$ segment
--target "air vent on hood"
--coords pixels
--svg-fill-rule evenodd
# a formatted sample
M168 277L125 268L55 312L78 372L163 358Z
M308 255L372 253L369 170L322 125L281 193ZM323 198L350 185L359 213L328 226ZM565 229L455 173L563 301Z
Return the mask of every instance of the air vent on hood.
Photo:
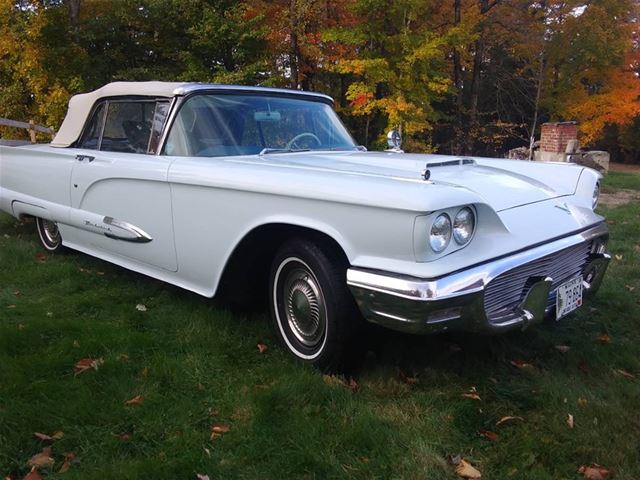
M464 158L462 159L449 160L441 162L432 162L426 164L426 168L449 166L466 165L475 165L476 161L472 159Z

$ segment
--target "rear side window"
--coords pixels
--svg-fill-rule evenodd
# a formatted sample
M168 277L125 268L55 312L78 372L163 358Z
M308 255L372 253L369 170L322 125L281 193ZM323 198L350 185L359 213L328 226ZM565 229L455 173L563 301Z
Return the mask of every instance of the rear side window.
M146 153L150 138L155 102L109 102L107 112L100 150L133 153Z
M168 111L168 101L145 101L109 100L103 102L96 108L90 121L78 144L78 148L96 149L106 151L133 153L155 153Z

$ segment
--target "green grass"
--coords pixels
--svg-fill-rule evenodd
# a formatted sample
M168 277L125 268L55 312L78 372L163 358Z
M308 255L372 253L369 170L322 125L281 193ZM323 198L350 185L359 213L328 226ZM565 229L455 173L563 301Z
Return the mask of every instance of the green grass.
M640 190L640 174L634 173L613 171L609 171L603 181L603 188L607 191L613 191L616 189L627 189Z
M45 446L32 433L64 431L64 437L52 444L55 468L40 471L47 478L84 479L194 479L197 472L215 479L355 478L362 479L457 479L445 458L460 453L482 471L484 479L576 479L578 466L596 461L614 471L616 480L640 478L640 245L640 204L631 204L602 211L610 221L612 253L618 255L597 298L578 313L560 322L494 338L460 335L413 337L378 332L370 337L371 351L354 373L360 389L356 392L324 381L321 374L290 359L274 342L264 315L245 316L232 314L204 298L80 254L49 255L42 264L35 259L40 251L32 223L21 224L6 215L0 216L0 477L22 478L28 470L26 461ZM73 376L74 363L85 357L105 359L100 369ZM639 178L616 173L605 180L607 189L633 184ZM79 456L68 472L58 474L65 451ZM210 428L213 423L229 424L230 431L211 441ZM524 420L496 426L495 422L505 415L521 416ZM493 430L500 436L494 443L478 435L478 430ZM418 383L410 386L399 379L399 371L418 377ZM124 402L137 395L146 396L142 405L125 406ZM475 386L480 402L460 396ZM518 370L510 361L522 359L533 366ZM262 340L270 349L260 355L255 345ZM568 413L576 418L573 430L565 424ZM611 344L595 340L601 333L611 336ZM634 374L635 380L613 372L617 368ZM560 344L572 347L566 354L554 348ZM136 311L136 304L145 304L147 312Z

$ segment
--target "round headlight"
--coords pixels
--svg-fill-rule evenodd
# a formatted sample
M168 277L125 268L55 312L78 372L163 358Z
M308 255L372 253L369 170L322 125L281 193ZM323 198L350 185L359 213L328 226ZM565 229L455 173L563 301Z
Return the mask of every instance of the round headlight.
M435 220L432 225L430 233L430 247L437 253L441 252L448 246L452 233L452 227L450 217L446 214L440 214Z
M471 208L467 207L463 207L455 216L453 226L453 235L456 242L460 245L464 245L469 242L473 234L475 227L475 215Z
M599 197L600 191L600 186L599 182L597 182L594 188L592 200L592 206L593 210L595 210L598 204Z

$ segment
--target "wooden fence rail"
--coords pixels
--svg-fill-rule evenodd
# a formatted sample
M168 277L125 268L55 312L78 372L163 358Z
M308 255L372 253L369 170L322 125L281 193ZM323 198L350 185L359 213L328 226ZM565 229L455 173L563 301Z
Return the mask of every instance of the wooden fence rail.
M27 129L29 132L30 138L32 143L36 143L36 134L37 132L49 134L53 140L56 131L52 128L46 127L40 125L36 125L33 121L25 122L17 121L4 118L0 118L0 126L4 126L9 127Z

